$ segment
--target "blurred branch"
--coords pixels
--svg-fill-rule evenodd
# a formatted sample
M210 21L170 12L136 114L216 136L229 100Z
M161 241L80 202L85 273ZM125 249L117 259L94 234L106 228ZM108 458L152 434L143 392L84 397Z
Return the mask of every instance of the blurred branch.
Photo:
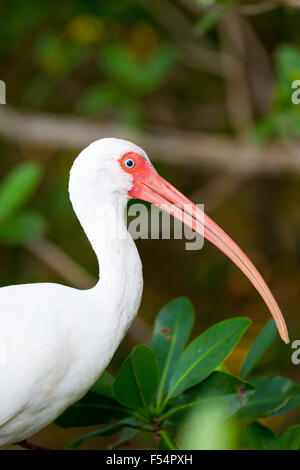
M191 30L193 29L193 25L175 5L165 0L163 2L156 0L152 0L152 2L145 2L144 0L140 0L140 2L148 13L150 13L155 19L167 31L178 46L183 52L180 57L181 62L185 65L191 68L202 71L205 70L217 75L222 75L221 59L219 53L214 49L209 47L205 47L196 42L191 41Z
M262 14L266 12L270 11L280 6L280 3L284 3L277 0L266 0L255 4L241 5L238 8L241 13L245 15L249 15L249 16Z
M88 289L94 286L96 282L96 279L92 277L89 273L68 255L58 246L45 238L39 238L26 243L26 248L51 268L69 283L79 289Z
M300 141L275 141L263 146L259 146L249 141L239 141L223 134L215 134L185 131L169 128L155 128L145 133L118 125L90 121L78 118L34 113L16 112L4 104L0 108L0 135L8 139L35 146L70 149L77 152L93 141L108 136L116 137L131 140L146 149L153 159L183 165L195 166L221 170L233 173L249 174L258 173L278 173L284 171L300 171Z
M205 212L211 212L218 208L229 200L238 192L241 187L245 182L245 178L238 178L233 175L225 175L223 174L216 177L202 188L194 192L188 197L192 200L199 201L205 205Z
M25 244L25 247L38 258L51 268L69 283L79 289L88 289L92 287L96 284L97 280L93 277L58 246L49 240L41 237ZM127 333L135 343L149 344L151 337L151 330L144 320L140 317L137 316Z
M281 6L290 6L296 8L300 8L300 0L266 0L261 2L253 4L240 5L238 8L242 14L251 16L258 15L268 12Z
M298 0L281 0L281 3L284 5L292 6L296 8L300 8L300 1Z
M202 13L203 11L203 6L199 5L201 4L194 0L179 0L181 5L186 9L193 13L197 14L198 15Z
M269 112L272 100L273 88L273 72L270 58L263 42L258 35L250 20L245 17L240 17L241 24L243 32L245 47L247 54L247 58L249 82L251 89L254 102L259 113L264 113Z
M248 85L246 65L246 54L244 41L239 14L235 9L231 8L224 13L220 21L219 26L220 39L222 55L222 62L224 74L226 90L228 110L229 115L233 129L238 137L247 137L253 126L251 98ZM227 56L231 57L230 61Z
M221 62L219 54L212 48L204 47L194 43L186 41L181 41L181 45L184 53L181 57L181 62L185 65L191 68L202 71L205 70L212 73L216 75L223 75L222 72Z

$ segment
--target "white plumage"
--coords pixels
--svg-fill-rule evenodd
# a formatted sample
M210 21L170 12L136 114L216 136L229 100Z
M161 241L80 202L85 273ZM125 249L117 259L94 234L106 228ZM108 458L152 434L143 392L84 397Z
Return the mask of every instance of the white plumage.
M119 206L121 200L125 206L128 198L127 193L131 186L131 176L123 171L117 161L120 156L128 152L137 152L147 158L144 152L132 143L115 139L103 139L92 144L79 155L72 168L70 180L70 197L75 211L91 243L99 261L100 269L100 281L93 289L82 291L57 284L32 284L4 287L0 289L0 338L3 354L0 379L0 446L24 440L35 433L59 416L66 408L84 395L106 367L138 310L142 292L142 267L135 245L128 233ZM118 240L111 237L112 223L117 223L122 232Z

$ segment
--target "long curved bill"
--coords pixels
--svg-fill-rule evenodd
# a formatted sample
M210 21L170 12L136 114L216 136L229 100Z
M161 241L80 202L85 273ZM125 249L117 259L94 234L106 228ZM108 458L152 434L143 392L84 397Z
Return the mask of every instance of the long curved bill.
M270 311L276 323L281 338L287 343L289 343L289 338L287 328L281 311L270 290L259 272L245 254L229 236L200 209L174 187L156 173L148 179L140 183L142 187L142 198L147 201L154 204L190 227L196 232L202 235L232 260L248 278L264 300Z

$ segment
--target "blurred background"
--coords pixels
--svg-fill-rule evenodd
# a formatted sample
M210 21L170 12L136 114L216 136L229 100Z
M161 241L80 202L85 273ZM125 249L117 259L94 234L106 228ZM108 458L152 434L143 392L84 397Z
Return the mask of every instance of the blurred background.
M263 0L258 2L233 0L72 0L45 2L37 0L0 0L0 79L6 82L6 104L0 106L0 285L50 281L85 288L92 286L97 275L97 261L69 203L67 188L69 170L75 156L92 141L109 135L131 140L145 148L160 174L196 203L204 203L206 212L243 248L261 271L282 308L289 327L291 340L300 339L299 295L300 289L300 106L292 103L292 82L300 78L300 0ZM150 343L152 325L158 310L168 301L179 295L188 296L195 306L197 317L194 334L228 317L248 316L254 323L226 364L232 373L238 373L241 361L254 338L270 317L266 307L250 283L228 259L207 242L201 251L185 251L185 240L138 240L137 244L143 262L145 287L139 315L117 352L109 368L114 374L135 343ZM258 368L259 373L280 374L300 383L300 367L291 363L292 348L284 345L278 338ZM82 429L64 430L52 425L35 437L35 442L53 448L62 448L83 433ZM280 431L288 425L299 423L300 412L294 410L288 414L268 421L268 426ZM83 448L106 448L107 438L88 441ZM132 447L144 447L144 442L134 442Z

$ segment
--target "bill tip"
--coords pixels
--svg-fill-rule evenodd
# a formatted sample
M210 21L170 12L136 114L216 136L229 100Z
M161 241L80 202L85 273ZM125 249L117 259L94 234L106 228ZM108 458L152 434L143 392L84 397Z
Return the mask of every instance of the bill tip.
M290 343L290 340L288 335L283 335L282 338L285 343L288 344Z

